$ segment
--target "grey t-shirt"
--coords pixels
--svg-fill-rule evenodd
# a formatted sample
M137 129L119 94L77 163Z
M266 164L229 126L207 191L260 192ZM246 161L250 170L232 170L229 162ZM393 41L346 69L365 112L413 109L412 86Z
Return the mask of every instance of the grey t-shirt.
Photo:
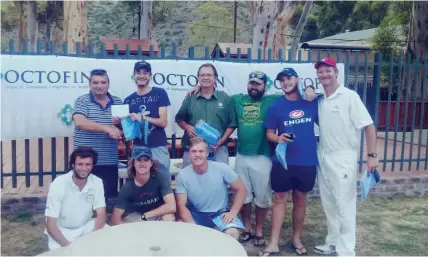
M164 204L163 197L168 194L172 193L171 184L170 174L163 172L157 172L154 177L152 177L148 180L146 184L140 187L135 184L134 179L129 179L122 187L120 191L117 199L116 208L125 210L125 214L136 212L142 214L157 208Z
M234 183L238 178L237 173L228 165L220 162L208 161L208 170L203 174L197 174L193 169L192 165L189 165L180 171L177 179L176 188L176 193L186 193L188 201L197 211L204 212L217 212L226 209L228 204L228 192L227 185Z

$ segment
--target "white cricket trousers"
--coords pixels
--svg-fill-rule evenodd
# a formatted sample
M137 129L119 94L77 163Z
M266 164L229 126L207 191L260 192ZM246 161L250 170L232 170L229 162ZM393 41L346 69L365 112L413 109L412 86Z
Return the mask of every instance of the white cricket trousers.
M356 150L330 152L326 152L319 148L318 152L319 164L318 177L321 202L327 218L328 234L326 238L326 244L336 245L336 251L339 256L355 256L356 232L356 209L357 187L357 162L358 154Z

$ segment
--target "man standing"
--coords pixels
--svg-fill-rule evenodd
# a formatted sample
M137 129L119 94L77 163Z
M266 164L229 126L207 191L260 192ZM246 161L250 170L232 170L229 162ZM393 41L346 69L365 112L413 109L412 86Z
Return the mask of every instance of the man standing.
M155 221L159 220L168 221L174 221L175 217L176 205L174 195L171 186L170 174L165 172L158 172L158 161L154 160L150 149L145 147L138 146L134 146L131 158L129 162L128 173L130 179L124 184L119 193L118 199L112 215L112 225L118 225L127 222L147 221L148 220Z
M240 241L244 243L252 239L255 246L263 246L265 242L263 234L263 228L266 218L269 204L272 195L270 181L270 174L272 165L271 158L271 151L270 146L266 137L266 130L263 124L269 107L276 100L284 96L280 94L265 95L267 76L264 72L255 71L250 73L247 88L248 94L236 94L231 96L238 123L238 149L235 164L235 169L247 188L248 192L241 211L243 222L246 230L241 234ZM251 218L253 199L256 206L256 222L255 233L252 233ZM201 89L199 85L189 91L189 95ZM309 98L316 94L306 89L305 93Z
M243 222L246 228L241 235L240 242L246 242L252 239L255 246L261 246L265 245L263 233L263 228L272 194L270 183L270 175L272 164L270 157L271 153L269 144L265 135L266 131L263 125L269 106L277 99L282 96L276 94L264 96L266 87L267 77L265 73L256 71L249 74L249 80L247 86L248 94L237 94L232 96L232 100L236 114L238 123L238 148L235 165L235 169L239 176L243 181L248 191L244 204L241 211ZM252 203L253 199L256 207L255 215L256 221L255 234L251 232L252 228L251 223Z
M314 251L323 254L330 254L336 252L340 256L354 256L355 252L357 179L357 162L361 131L364 128L366 137L368 157L367 162L367 170L372 171L377 170L378 164L376 149L376 130L370 115L356 92L337 83L338 71L336 63L332 58L325 58L315 64L317 71L317 77L323 86L325 94L319 101L320 141L318 149L319 167L318 176L321 202L327 218L328 232L325 245L315 246Z
M222 136L214 146L210 146L215 151L214 156L215 160L228 164L229 155L227 145L229 137L233 132L236 126L236 118L231 99L225 92L215 90L215 85L218 75L215 67L211 64L203 64L198 71L198 80L201 87L200 92L185 98L181 107L175 117L177 124L185 131L181 143L183 150L183 168L190 164L189 157L189 151L188 147L190 138L196 136L195 127L198 121L203 120L219 132Z
M100 178L90 174L94 166L97 162L97 152L89 147L78 147L72 153L70 157L70 166L73 170L65 174L56 178L50 185L47 200L45 213L46 219L46 228L45 232L48 236L48 248L52 250L69 245L75 240L92 231L103 228L106 224L106 213L103 184ZM94 210L96 213L96 218L92 219Z
M94 70L90 72L89 84L90 92L77 98L75 102L75 108L73 114L73 120L75 125L73 141L74 148L81 146L92 146L98 153L98 160L97 165L93 167L92 173L102 179L104 186L106 199L116 197L118 192L118 146L117 142L121 137L121 133L119 129L113 125L113 121L117 124L121 121L117 120L112 120L111 105L117 104L121 104L121 99L108 93L109 85L109 78L105 70Z
M302 99L299 94L298 90L299 78L295 70L291 68L285 68L276 76L285 95L273 103L268 110L264 124L267 130L266 133L267 139L274 144L280 144L287 143L286 157L287 169L281 163L276 156L273 159L272 170L270 175L272 188L274 192L274 201L272 209L272 216L271 239L269 244L262 253L263 256L277 255L279 252L279 239L286 212L286 204L290 196L292 196L293 202L293 210L292 214L293 224L292 245L298 255L306 254L307 252L301 241L301 234L303 229L306 209L306 205L307 193L313 189L316 178L316 167L318 163L316 152L317 143L314 131L315 122L317 122L318 117L317 102L309 102Z
M176 187L176 197L179 219L184 222L193 223L212 228L216 227L212 219L213 216L222 215L222 222L227 223L234 222L244 201L247 191L243 183L233 169L226 164L220 162L208 161L208 146L202 138L194 137L190 140L189 157L192 164L182 169L178 176ZM228 209L228 185L235 191L235 195L233 203L229 211ZM222 231L238 239L240 231L236 228L230 228Z
M159 162L159 170L163 172L169 172L170 164L170 157L167 144L167 139L165 131L165 127L167 126L167 107L170 106L170 101L164 88L150 87L149 83L152 76L152 69L150 64L145 61L137 61L134 66L134 77L137 87L137 91L125 98L124 103L129 105L131 115L131 119L141 121L141 128L144 128L144 122L148 122L148 131L143 131L143 135L147 132L147 142L142 139L135 139L133 143L134 146L144 146L150 148L153 155L153 158Z

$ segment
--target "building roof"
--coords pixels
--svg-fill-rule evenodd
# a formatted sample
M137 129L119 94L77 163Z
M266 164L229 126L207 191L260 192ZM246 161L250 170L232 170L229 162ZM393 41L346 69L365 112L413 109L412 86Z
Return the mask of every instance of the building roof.
M129 45L130 53L131 55L135 55L138 54L138 47L140 46L143 54L147 56L150 52L150 47L152 44L154 54L157 54L159 51L158 44L156 40L145 40L137 39L115 38L109 38L103 37L99 40L105 45L105 49L107 53L113 53L114 51L114 45L117 44L118 46L118 52L122 54L127 52L126 51L126 45Z
M248 48L252 49L251 48L252 44L236 43L222 43L218 42L214 48L211 54L211 55L213 58L216 54L217 48L219 48L221 57L225 57L227 54L227 48L230 48L230 53L231 57L233 57L237 56L238 52L238 48L242 49L241 50L241 57L247 57L248 55Z
M312 44L328 44L332 45L336 44L343 45L353 45L370 46L371 42L372 39L376 32L377 28L374 28L370 29L356 31L353 31L341 33L331 36L323 38L305 42L305 43Z

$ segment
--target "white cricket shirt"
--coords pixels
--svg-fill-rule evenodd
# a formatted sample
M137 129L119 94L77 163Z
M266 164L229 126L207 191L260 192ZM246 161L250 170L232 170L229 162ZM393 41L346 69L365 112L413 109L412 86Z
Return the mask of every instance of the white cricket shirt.
M373 121L365 106L356 92L341 85L340 85L333 94L328 97L324 96L318 100L319 128L320 138L319 147L326 152L336 152L353 150L357 150L359 146L361 137L361 129L373 123Z
M78 186L72 181L73 171L69 171L68 173L58 177L50 184L45 212L45 216L50 217L57 218L57 224L59 228L75 229L84 226L88 221L92 219L93 214L93 210L105 206L104 190L102 180L96 176L91 174L88 177L85 187L80 192Z

